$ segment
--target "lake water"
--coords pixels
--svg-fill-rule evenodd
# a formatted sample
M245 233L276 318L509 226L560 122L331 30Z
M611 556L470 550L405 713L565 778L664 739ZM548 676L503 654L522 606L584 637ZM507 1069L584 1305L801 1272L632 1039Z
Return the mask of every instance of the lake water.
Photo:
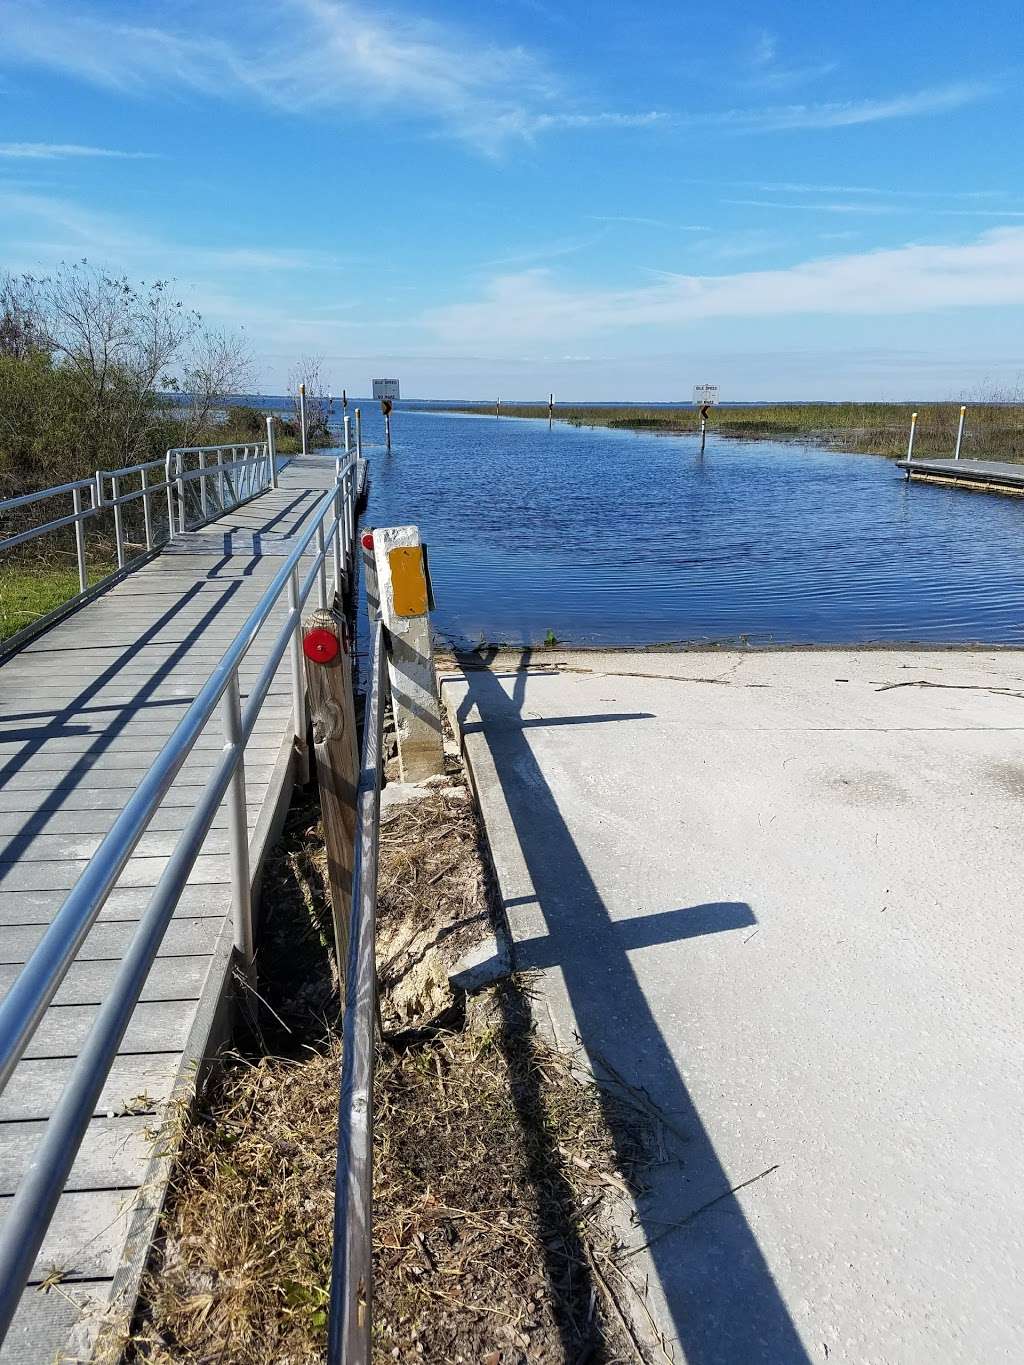
M695 436L668 437L493 417L396 411L394 452L385 454L380 411L364 406L365 453L371 461L370 524L417 523L428 545L439 636L455 643L539 643L550 629L560 641L576 644L646 644L670 642L851 643L882 641L1020 643L1024 636L1024 499L908 483L888 460L781 443L709 439L702 459Z

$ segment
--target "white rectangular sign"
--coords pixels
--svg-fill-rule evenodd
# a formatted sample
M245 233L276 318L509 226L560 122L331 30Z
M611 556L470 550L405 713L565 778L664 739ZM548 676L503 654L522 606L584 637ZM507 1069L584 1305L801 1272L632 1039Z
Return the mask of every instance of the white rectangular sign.
M373 396L375 400L383 399L400 400L400 387L398 379L374 379L372 383L373 387Z
M719 385L704 384L695 386L693 392L693 405L697 407L707 404L713 405L719 402Z

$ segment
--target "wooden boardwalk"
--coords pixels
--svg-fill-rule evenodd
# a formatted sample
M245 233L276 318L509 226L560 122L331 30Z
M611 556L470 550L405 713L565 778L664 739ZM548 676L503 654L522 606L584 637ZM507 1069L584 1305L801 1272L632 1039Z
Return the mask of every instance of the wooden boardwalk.
M0 666L0 997L6 992L115 817L271 580L334 474L333 457L291 461L280 473L280 486L198 531L181 536L159 556L41 635ZM23 1365L82 1358L110 1302L131 1302L164 1191L165 1162L154 1141L159 1115L177 1084L186 1082L217 1029L231 958L229 862L223 809L204 844L134 1015L0 1358ZM95 924L0 1102L0 1219L14 1193L142 912L223 744L217 714L188 759ZM251 866L256 875L291 791L294 750L289 667L286 653L246 751ZM287 607L279 603L240 674L243 700Z

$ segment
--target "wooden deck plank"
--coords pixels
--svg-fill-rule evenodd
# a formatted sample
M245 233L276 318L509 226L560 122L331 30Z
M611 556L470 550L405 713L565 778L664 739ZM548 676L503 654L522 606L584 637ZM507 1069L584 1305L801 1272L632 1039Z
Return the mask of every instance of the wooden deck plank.
M231 901L226 890L224 896L224 911L220 917L185 919L173 919L164 937L160 952L161 957L191 956L212 952L221 923ZM100 919L92 926L78 955L80 961L120 959L134 934L134 924L120 921L110 922ZM24 963L42 938L45 925L7 926L0 933L0 966Z
M67 1190L120 1189L135 1187L143 1183L147 1165L153 1153L159 1126L151 1115L129 1115L118 1118L97 1118L92 1121L67 1183ZM45 1129L43 1121L0 1123L0 1195L12 1195L26 1171Z
M95 1114L110 1117L127 1113L154 1113L164 1099L170 1095L180 1060L174 1053L117 1057L98 1099ZM0 1123L9 1121L44 1120L50 1116L70 1076L73 1060L23 1060L16 1069L9 1085L0 1097Z
M66 890L57 889L48 891L22 892L0 892L0 926L47 925L67 898ZM217 885L192 885L184 888L175 911L175 923L201 918L223 918L225 907L223 890ZM152 888L130 889L114 888L100 912L97 923L138 921L152 897ZM5 937L0 934L0 951Z
M129 1190L103 1190L65 1193L60 1200L33 1267L29 1285L38 1284L54 1274L59 1274L62 1282L79 1280L112 1279L118 1268L128 1233L132 1211L140 1191L134 1188ZM0 1198L0 1227L6 1219L11 1200L9 1195Z
M191 956L178 956L157 961L148 976L140 998L144 1001L163 1001L170 1000L193 1001L199 999L211 958L207 954ZM100 1005L106 999L119 966L116 962L101 960L74 962L54 998L54 1005ZM17 964L0 965L0 1001L6 996L20 969Z
M144 1002L136 1006L119 1048L119 1055L171 1052L179 1053L184 1050L193 1012L180 1000ZM99 1005L65 1005L50 1007L23 1055L32 1059L77 1057L99 1011Z

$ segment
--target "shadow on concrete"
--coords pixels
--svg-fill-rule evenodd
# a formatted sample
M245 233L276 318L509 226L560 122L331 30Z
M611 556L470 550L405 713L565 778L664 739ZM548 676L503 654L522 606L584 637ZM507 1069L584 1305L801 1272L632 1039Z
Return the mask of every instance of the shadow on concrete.
M641 1226L666 1297L671 1319L665 1331L677 1337L688 1365L809 1365L809 1360L751 1226L732 1190L760 1173L725 1171L627 955L631 948L755 925L751 908L742 902L712 903L626 921L613 921L548 785L524 727L508 723L511 701L495 674L474 668L466 673L467 692L460 706L460 721L477 708L547 933L522 945L529 964L559 967L583 1047L594 1073L646 1093L665 1116L668 1129L685 1137L674 1160L651 1172L651 1191L639 1204ZM620 1108L611 1089L605 1117L624 1158L630 1145ZM530 650L524 651L511 698L515 711L523 707ZM681 1006L686 1007L685 955L681 955L678 985Z

